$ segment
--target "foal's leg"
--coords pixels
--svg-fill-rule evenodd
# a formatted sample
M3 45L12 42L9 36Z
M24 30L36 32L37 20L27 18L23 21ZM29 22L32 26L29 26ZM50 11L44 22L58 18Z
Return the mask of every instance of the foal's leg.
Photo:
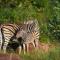
M26 53L25 50L25 44L23 44L23 49L24 55Z

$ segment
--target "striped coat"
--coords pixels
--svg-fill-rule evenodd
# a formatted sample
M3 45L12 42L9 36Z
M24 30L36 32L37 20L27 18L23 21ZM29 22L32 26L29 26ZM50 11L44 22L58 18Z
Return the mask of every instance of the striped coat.
M34 20L31 20L23 23L25 24L29 27L24 27L26 30L23 29L22 31L18 31L17 35L16 33L16 38L18 38L22 37L22 42L21 43L23 44L24 54L25 52L25 45L27 45L27 52L28 50L29 43L32 43L34 47L38 48L38 44L39 36L39 28L38 21ZM21 47L19 48L21 49ZM21 50L19 51L21 52Z
M3 52L6 53L6 49L9 42L12 37L16 35L17 32L21 30L23 26L26 26L23 24L18 25L16 24L4 24L1 26L1 30L3 39L1 40L0 41L1 42L0 45L0 51L2 46L3 46Z
M10 40L13 36L16 36L17 39L21 37L22 37L22 41L19 41L23 44L23 48L25 52L25 45L27 45L27 49L28 51L28 47L29 43L31 43L36 47L38 47L39 33L39 31L38 22L34 20L35 21L31 20L33 21L27 21L22 24L19 25L15 24L3 24L1 30L2 28L1 32L2 30L3 40L0 40L1 41L0 45L1 43L0 48L3 44L3 49L4 53L6 53L6 49L8 44ZM19 46L19 54L21 50L21 46ZM30 40L31 40L31 41L30 42Z

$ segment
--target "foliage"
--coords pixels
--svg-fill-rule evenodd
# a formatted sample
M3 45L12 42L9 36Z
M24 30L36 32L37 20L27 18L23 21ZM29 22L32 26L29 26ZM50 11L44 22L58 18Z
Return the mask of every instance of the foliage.
M51 39L53 39L58 40L56 39L60 40L59 36L60 38L60 21L59 23L60 17L60 0L0 0L0 21L1 25L3 23L18 23L25 20L33 19L37 19L39 21L40 31L40 42L42 40L43 41L47 41L47 42Z

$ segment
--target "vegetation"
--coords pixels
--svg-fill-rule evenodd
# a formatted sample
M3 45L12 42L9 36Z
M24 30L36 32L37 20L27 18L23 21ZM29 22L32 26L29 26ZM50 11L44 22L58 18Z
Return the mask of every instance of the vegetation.
M28 55L28 53L24 55L22 54L19 56L23 59L21 60L60 60L60 47L56 47L58 46L51 48L50 47L48 52L45 52L41 50L37 51L39 52L33 51L33 53L29 53Z
M43 1L39 0L0 0L0 21L1 25L3 23L18 23L25 20L33 19L37 19L39 21L40 29L41 36L40 37L40 41L44 41L47 42L51 40L51 41L56 40L58 40L59 42L60 38L60 1L58 0L41 0Z

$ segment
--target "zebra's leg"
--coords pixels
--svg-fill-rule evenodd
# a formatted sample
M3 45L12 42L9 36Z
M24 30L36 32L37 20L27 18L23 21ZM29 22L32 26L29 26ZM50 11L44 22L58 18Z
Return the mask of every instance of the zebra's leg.
M38 40L35 40L35 46L37 50L38 48Z
M19 45L19 55L21 53L22 49L21 45L20 47Z
M1 50L2 45L3 41L2 38L2 34L0 30L0 52Z
M9 42L9 38L5 38L4 44L3 47L3 52L6 53L6 49Z
M29 43L27 43L26 46L27 52L29 52Z
M0 50L1 52L2 44L2 40L0 38Z
M25 50L25 44L23 42L23 49L24 55L26 53Z
M35 43L33 41L32 43L35 49Z

